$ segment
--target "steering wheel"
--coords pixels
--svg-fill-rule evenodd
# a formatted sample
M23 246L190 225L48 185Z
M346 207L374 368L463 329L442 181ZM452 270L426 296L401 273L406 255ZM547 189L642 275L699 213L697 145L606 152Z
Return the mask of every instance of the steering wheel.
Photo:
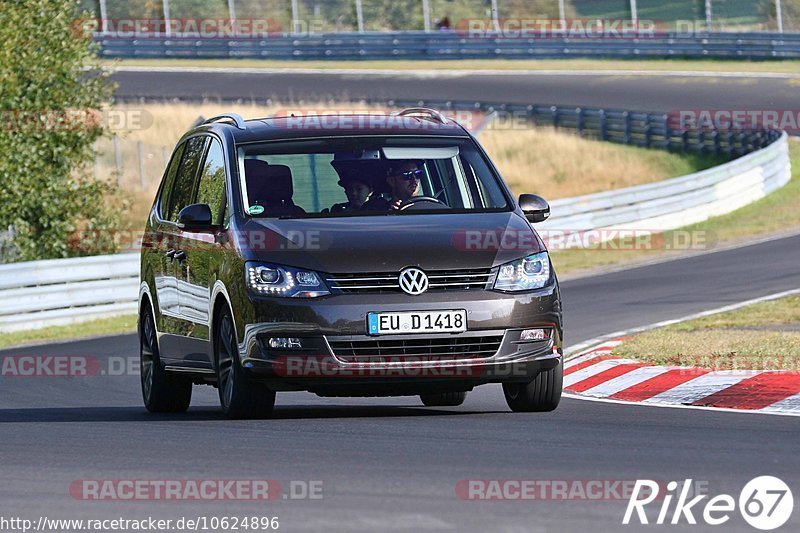
M437 198L429 196L416 196L408 199L400 203L397 210L404 210L413 206L418 203L425 202L438 204L445 207L449 206Z

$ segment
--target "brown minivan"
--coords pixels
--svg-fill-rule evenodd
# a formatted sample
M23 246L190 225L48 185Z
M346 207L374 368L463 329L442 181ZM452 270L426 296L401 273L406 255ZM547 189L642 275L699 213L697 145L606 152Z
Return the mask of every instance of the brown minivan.
M147 410L176 412L188 409L193 385L217 386L224 414L234 418L265 416L274 408L276 392L304 390L323 396L374 396L419 395L425 406L457 406L476 385L501 382L509 408L515 411L550 411L560 403L563 370L561 300L557 278L544 245L530 224L549 217L549 204L536 195L522 195L517 201L476 139L461 125L433 110L413 108L394 115L296 116L246 120L234 114L215 117L188 132L177 144L148 218L141 260L139 319L142 393Z

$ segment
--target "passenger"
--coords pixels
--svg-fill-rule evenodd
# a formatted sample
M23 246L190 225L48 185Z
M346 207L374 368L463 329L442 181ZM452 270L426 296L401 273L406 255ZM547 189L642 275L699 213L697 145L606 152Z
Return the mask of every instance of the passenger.
M338 184L344 188L348 202L333 205L330 209L330 213L335 213L348 212L360 210L372 194L373 190L367 179L359 176L349 176L340 180Z
M386 180L389 186L392 197L389 201L379 195L365 203L362 209L373 210L397 210L403 202L417 195L420 188L420 183L424 172L420 167L421 165L415 161L401 161L389 168Z

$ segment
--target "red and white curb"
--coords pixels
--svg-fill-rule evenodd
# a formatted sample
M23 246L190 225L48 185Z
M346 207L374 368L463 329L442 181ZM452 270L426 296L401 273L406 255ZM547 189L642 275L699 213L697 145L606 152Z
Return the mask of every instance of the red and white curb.
M614 339L568 358L564 364L564 390L586 398L603 399L622 402L633 402L657 406L684 406L742 410L757 412L800 416L800 374L793 372L748 370L724 371L713 371L701 368L670 366L656 366L611 355L613 350L624 339Z

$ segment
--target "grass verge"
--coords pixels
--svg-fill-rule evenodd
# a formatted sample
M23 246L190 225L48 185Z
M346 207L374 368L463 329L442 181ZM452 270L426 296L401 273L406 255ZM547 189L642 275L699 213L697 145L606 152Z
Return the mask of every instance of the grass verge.
M661 60L568 59L538 60L505 60L497 59L475 60L399 60L365 61L266 60L250 59L126 59L105 62L106 66L178 67L213 68L311 69L384 69L400 71L412 70L527 70L590 71L604 70L680 71L749 73L800 73L800 61L790 60L760 61L730 60L695 60L687 59Z
M136 333L137 319L135 314L95 320L71 325L50 327L48 328L0 334L0 349L6 349L11 347L54 342L89 337L94 337L107 335Z
M665 232L653 241L656 246L626 247L629 249L614 249L616 240L603 247L566 249L553 252L553 262L559 273L574 273L599 267L612 267L636 261L653 260L686 253L688 245L700 250L709 249L729 243L800 227L800 211L797 207L800 203L800 141L790 141L790 156L792 167L792 178L787 185L764 198L728 214L711 218L703 222Z
M775 369L796 371L800 369L800 296L793 296L760 303L733 311L689 321L642 333L634 336L615 349L613 354L658 365L675 365L708 368L716 370L746 369L765 370Z

